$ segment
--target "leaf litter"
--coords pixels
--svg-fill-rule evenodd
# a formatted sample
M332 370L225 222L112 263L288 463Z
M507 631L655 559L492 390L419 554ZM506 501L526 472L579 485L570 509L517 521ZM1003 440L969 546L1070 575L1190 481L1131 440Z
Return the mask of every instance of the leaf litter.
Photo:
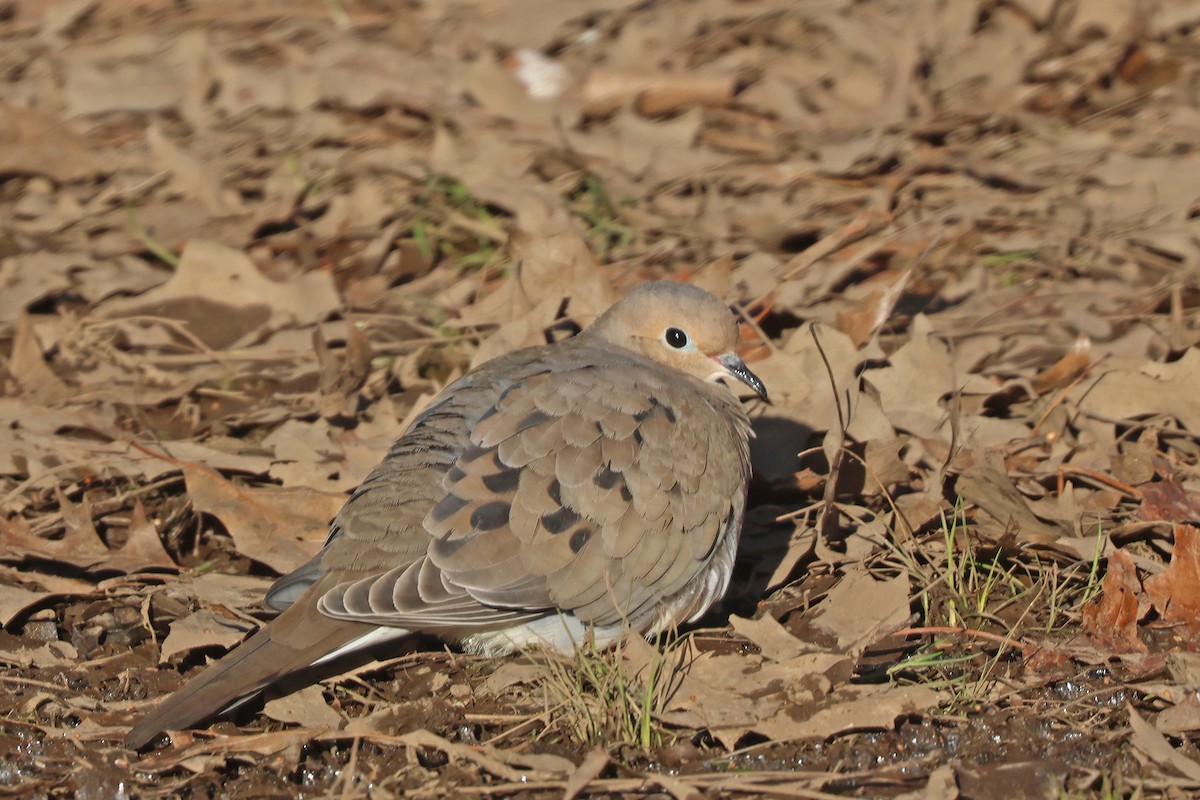
M368 794L579 796L1012 796L1186 797L1200 776L1198 584L1197 215L1197 10L1191 2L1034 3L742 2L455 5L98 3L16 4L0 20L0 534L0 736L6 792L49 795ZM744 355L771 388L774 405L755 408L754 479L738 576L723 606L682 638L556 661L542 653L484 662L423 641L236 716L140 757L117 746L123 724L262 619L261 592L317 549L341 501L438 389L484 358L572 334L636 281L664 276L694 281L730 300L743 314Z

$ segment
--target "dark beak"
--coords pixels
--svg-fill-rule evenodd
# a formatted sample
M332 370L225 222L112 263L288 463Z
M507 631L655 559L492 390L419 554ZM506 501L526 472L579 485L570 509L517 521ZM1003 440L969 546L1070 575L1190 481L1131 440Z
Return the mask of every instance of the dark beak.
M715 358L729 374L748 386L764 401L769 403L767 389L759 377L749 370L741 358L733 354L729 354Z

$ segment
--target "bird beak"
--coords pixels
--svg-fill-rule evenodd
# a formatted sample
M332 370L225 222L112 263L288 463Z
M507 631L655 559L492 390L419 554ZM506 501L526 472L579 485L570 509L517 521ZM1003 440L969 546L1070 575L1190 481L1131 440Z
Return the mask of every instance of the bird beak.
M735 354L728 354L713 358L724 368L725 372L748 386L765 402L769 402L767 390L760 378L747 368L742 359Z

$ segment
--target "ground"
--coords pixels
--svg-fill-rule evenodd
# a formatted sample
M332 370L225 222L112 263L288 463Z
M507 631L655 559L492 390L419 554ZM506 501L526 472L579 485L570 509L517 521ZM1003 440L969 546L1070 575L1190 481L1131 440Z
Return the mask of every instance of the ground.
M14 0L0 5L0 792L27 797L969 797L1187 797L1200 786L1200 512L1200 324L1200 163L1200 5L1180 0L944 0L484 2ZM131 720L258 624L263 590L318 548L338 507L416 412L451 379L494 354L570 335L633 284L660 276L695 282L726 298L743 318L741 354L771 390L772 404L752 402L754 477L737 573L729 595L697 628L607 652L478 659L424 639L136 754L120 744Z

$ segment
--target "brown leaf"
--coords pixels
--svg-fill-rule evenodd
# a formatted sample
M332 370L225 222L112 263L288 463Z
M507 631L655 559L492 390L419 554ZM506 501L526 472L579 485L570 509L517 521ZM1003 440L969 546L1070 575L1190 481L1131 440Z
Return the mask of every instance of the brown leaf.
M818 607L812 621L814 625L836 636L839 649L855 656L881 636L886 635L903 624L910 614L909 599L909 577L906 572L886 581L875 580L865 568L856 565L828 594Z
M754 726L756 731L777 742L813 737L824 738L852 730L892 728L897 718L921 713L937 705L942 700L938 692L923 686L904 686L893 684L878 685L844 685L831 695L812 705L787 706L772 717Z
M962 476L957 488L964 499L976 506L976 520L980 533L989 540L1001 541L1015 535L1020 541L1045 543L1054 541L1066 532L1060 527L1045 522L1038 518L1027 499L1017 488L1007 473L1002 455L994 451L966 451L960 453L953 466Z
M1091 339L1085 335L1081 335L1068 352L1053 365L1035 375L1031 380L1032 387L1040 394L1056 389L1064 388L1090 365L1091 357Z
M1131 705L1127 707L1133 732L1129 743L1159 764L1173 768L1196 784L1200 786L1200 764L1175 749L1158 729L1143 718Z
M719 106L728 104L733 98L736 81L735 76L708 76L664 74L625 73L604 69L595 69L587 76L582 91L583 112L590 115L602 115L611 113L636 96L638 112L648 116L683 110L697 106Z
M176 568L176 564L164 548L156 526L148 518L141 502L137 501L134 506L126 542L97 566L128 574L150 569Z
M314 684L269 701L264 705L263 714L275 720L317 730L338 730L342 725L343 721L341 716L333 710L325 699L323 687L318 684Z
M65 532L60 539L51 539L35 535L24 517L16 517L8 521L0 516L0 538L3 542L6 557L27 556L55 561L84 569L101 562L108 557L109 552L97 535L90 522L90 511L84 512L70 502L57 490L64 516Z
M1200 432L1200 349L1190 348L1178 360L1170 363L1144 362L1139 369L1113 369L1078 384L1070 394L1084 412L1106 419L1127 419L1151 415L1171 415L1192 433Z
M345 502L346 496L303 488L253 488L236 486L211 469L195 464L185 464L183 468L188 491L197 510L217 517L229 532L241 554L264 564L280 573L290 572L304 563L319 550L328 534L329 524Z
M1110 649L1117 653L1146 653L1148 649L1138 636L1137 625L1139 614L1138 596L1140 589L1134 564L1128 553L1122 548L1112 553L1108 559L1108 569L1104 579L1101 596L1083 608L1083 623L1085 631L1097 646Z
M1140 487L1141 499L1137 512L1139 518L1147 522L1190 520L1200 520L1200 501L1190 495L1174 477L1167 477L1163 480L1145 484Z
M111 160L112 154L102 150L83 136L74 132L71 125L36 108L5 104L0 107L0 173L33 173L46 175L58 181L66 181L98 174L102 168L110 169L114 166Z
M55 373L46 362L43 349L29 317L23 314L18 319L8 369L15 376L24 396L36 403L60 405L72 395L66 385Z
M53 593L45 591L36 591L20 587L0 584L0 627L6 626L16 618L24 614L27 609L41 602Z
M162 643L159 657L160 663L165 663L177 654L204 647L219 646L227 649L238 643L253 626L244 619L210 609L201 609L173 623L166 638Z
M1146 594L1164 621L1180 623L1179 632L1193 645L1200 645L1200 530L1190 525L1180 523L1174 526L1174 549L1170 563L1165 572L1147 578L1144 583Z
M807 653L822 652L822 648L799 639L794 636L775 619L768 614L756 619L749 619L734 615L730 615L730 624L737 633L744 636L756 645L764 656L774 661L787 661Z
M330 273L320 270L309 272L285 282L274 281L262 274L245 252L200 239L191 239L184 249L174 274L167 282L138 297L112 301L104 307L104 315L110 318L138 314L155 314L184 321L191 332L211 347L224 347L268 324L273 328L317 322L338 308L340 301Z

